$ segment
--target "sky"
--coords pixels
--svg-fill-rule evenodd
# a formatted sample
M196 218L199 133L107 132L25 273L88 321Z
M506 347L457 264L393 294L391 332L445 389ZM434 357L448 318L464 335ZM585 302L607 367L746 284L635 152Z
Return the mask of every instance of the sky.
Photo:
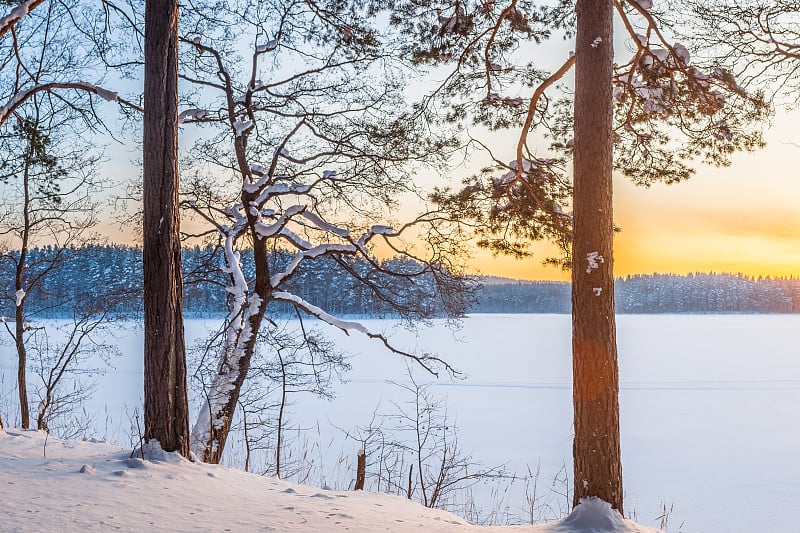
M800 276L800 133L794 126L800 122L800 110L790 112L778 110L772 125L766 132L767 147L756 152L736 154L731 166L723 168L696 166L697 173L688 181L672 185L656 184L648 188L636 186L622 176L615 176L614 205L615 224L622 229L615 239L615 276L656 273L725 272L760 276ZM569 280L569 273L552 266L543 266L542 260L557 253L556 247L546 244L535 244L532 257L519 260L476 249L465 267L466 272L528 280ZM114 223L105 231L113 241L131 242L132 232L119 232ZM118 169L121 173L136 172L135 167L123 164ZM129 151L122 159L132 160L136 155Z
M698 165L694 176L686 182L671 185L655 184L648 188L636 186L620 175L615 177L614 204L614 220L621 231L615 238L614 272L618 276L655 273L725 272L759 276L800 276L800 133L796 127L800 120L800 110L788 111L778 107L773 123L765 132L766 148L750 154L735 154L731 167L719 168ZM556 247L537 243L533 248L534 256L519 260L476 249L463 270L472 273L530 280L569 280L569 273L541 263L545 258L557 255ZM554 38L542 46L537 55L544 68L553 68L565 57L571 44ZM510 161L518 133L497 134L493 149L507 154ZM130 243L132 232L121 232L109 225L107 233L113 241ZM459 177L472 174L470 168L457 168L444 178L458 184ZM615 47L620 56L624 55L625 36L618 32ZM436 83L422 79L410 84L419 92ZM424 187L442 184L434 176L422 179ZM138 157L135 148L121 159L128 162ZM414 206L404 206L400 215L414 215ZM122 162L118 174L129 174L131 168ZM184 141L191 137L191 131L183 130ZM570 86L571 73L563 81ZM475 169L482 163L473 161Z
M636 186L622 176L615 176L614 203L614 218L621 231L615 238L615 276L625 276L639 273L740 272L748 275L800 276L800 132L795 128L800 119L800 111L787 112L779 109L772 125L766 133L767 147L751 154L736 154L730 167L722 168L698 166L695 176L686 182L670 185L656 184L648 188ZM474 268L484 274L523 279L568 280L569 273L540 263L555 249L548 246L534 246L534 257L518 260L479 252L474 259Z

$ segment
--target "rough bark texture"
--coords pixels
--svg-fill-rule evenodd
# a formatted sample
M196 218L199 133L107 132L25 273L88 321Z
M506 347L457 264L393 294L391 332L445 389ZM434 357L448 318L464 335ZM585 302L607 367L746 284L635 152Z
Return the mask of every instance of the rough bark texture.
M572 283L574 437L574 506L583 498L597 495L622 513L623 509L619 430L618 371L616 344L612 248L613 240L612 193L612 114L613 110L611 81L613 57L612 40L612 0L577 0L577 14L574 149L574 229Z
M179 231L177 145L177 34L178 4L176 0L147 0L145 22L144 139L143 167L144 175L144 250L145 396L145 441L157 440L165 451L177 451L185 456L189 456L189 435L186 369L182 308L181 254Z

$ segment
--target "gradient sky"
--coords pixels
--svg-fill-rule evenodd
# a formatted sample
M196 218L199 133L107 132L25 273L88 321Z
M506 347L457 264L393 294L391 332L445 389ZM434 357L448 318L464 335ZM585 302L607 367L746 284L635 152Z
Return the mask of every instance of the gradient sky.
M720 168L697 166L696 175L686 182L672 185L655 184L649 188L637 187L621 176L615 178L614 222L623 230L615 238L615 275L620 276L640 273L739 272L751 275L800 276L800 127L800 110L789 112L779 109L772 125L766 132L767 148L751 154L736 154L730 167ZM554 247L537 243L534 256L520 260L476 250L473 259L465 267L468 272L522 279L568 280L569 274L554 267L542 265L542 260L557 253ZM500 158L512 159L518 132L486 134L484 141L489 142ZM128 151L113 158L107 169L115 176L137 175L140 171L129 162L138 157L138 148L127 146ZM556 62L565 56L570 43L558 41L543 45L541 57ZM108 225L106 233L116 242L130 242L133 234L129 231L119 232L116 225ZM465 167L453 169L451 175L457 184L459 176L472 175L469 162ZM422 184L427 187L441 183L441 178L427 177ZM403 206L401 217L412 216L416 210L413 206ZM184 147L193 134L186 128L181 134ZM473 162L472 166L480 168L482 162ZM419 83L414 82L418 90L423 90Z
M639 273L740 272L751 275L800 276L800 128L800 110L789 113L780 110L766 136L767 148L751 154L737 154L732 165L726 168L698 166L696 175L687 182L671 185L656 184L649 188L637 187L621 176L615 178L615 222L622 230L615 239L615 275L622 276ZM473 268L483 274L525 279L567 280L569 274L541 264L541 259L553 251L548 246L537 246L536 256L523 260L495 257L483 252L476 254Z
M800 110L788 113L780 110L766 136L767 148L751 154L736 154L732 166L724 168L698 166L696 175L686 182L670 185L656 184L649 188L637 187L621 176L615 178L615 222L622 230L615 238L615 275L622 276L639 273L740 272L750 275L800 276L800 128ZM533 257L519 260L476 250L472 259L465 267L468 272L530 280L569 280L569 273L550 266L543 266L541 260L558 252L550 244L536 244ZM131 242L131 232L118 233L115 223L106 227L108 236L116 242ZM138 171L120 160L119 174L123 175ZM455 174L468 175L468 171L456 169ZM130 160L135 154L131 152L122 160Z

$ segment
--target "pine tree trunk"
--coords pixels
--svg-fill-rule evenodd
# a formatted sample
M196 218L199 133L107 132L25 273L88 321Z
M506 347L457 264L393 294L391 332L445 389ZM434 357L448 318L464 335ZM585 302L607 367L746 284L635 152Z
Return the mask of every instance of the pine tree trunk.
M182 310L181 254L179 232L177 145L177 98L178 0L147 0L145 15L144 147L143 155L144 191L144 307L145 341L144 351L145 391L144 401L145 441L157 440L165 451L177 451L185 456L189 456L189 436L186 367Z
M613 109L611 81L613 57L612 24L612 0L577 0L577 18L574 132L574 226L572 282L574 436L574 506L584 497L596 496L608 502L622 514L623 503L619 430L618 371L616 343L613 273L612 160L612 121Z

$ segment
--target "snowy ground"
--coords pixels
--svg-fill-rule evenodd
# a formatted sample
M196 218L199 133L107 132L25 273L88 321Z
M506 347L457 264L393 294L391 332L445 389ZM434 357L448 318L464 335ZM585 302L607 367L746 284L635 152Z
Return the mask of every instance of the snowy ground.
M627 514L641 524L657 526L665 504L670 511L668 531L690 533L784 533L797 530L800 514L795 500L800 492L800 375L800 353L796 340L800 315L751 316L631 315L619 317L623 467ZM458 341L441 325L415 336L401 329L395 337L404 347L422 346L443 356L468 374L466 381L437 380L431 391L448 400L448 411L460 429L460 446L487 465L505 464L519 473L541 465L541 486L547 489L560 472L571 472L570 318L562 315L477 315L466 320ZM317 482L345 490L353 477L339 468L341 456L354 457L358 444L343 439L339 429L368 423L376 405L404 400L385 379L403 380L404 364L367 338L330 334L353 354L350 381L337 389L337 398L330 403L301 397L291 411L291 424L311 429L304 436L319 443L312 451L319 470ZM89 409L97 414L97 434L126 445L130 443L128 416L141 401L141 332L132 327L121 332L119 342L126 356L114 362L116 369L101 377ZM9 420L14 370L11 357L0 357L0 405ZM524 493L518 485L503 504L509 515L524 516ZM205 328L203 321L188 321L187 336L197 339ZM552 492L553 519L570 500ZM390 328L389 322L374 320L366 323L377 330Z
M150 531L177 532L222 531L246 532L253 531L332 531L376 532L380 531L481 532L508 531L512 528L486 528L471 525L452 514L424 507L397 496L375 493L322 490L246 473L226 467L189 463L163 451L159 461L145 461L116 446L105 443L66 441L45 437L43 433L10 429L6 433L0 432L0 482L3 486L0 513L0 529L7 532L100 531ZM623 519L604 502L590 501L578 507L574 514L561 522L513 530L535 533L591 533L595 532L638 533L655 532Z

